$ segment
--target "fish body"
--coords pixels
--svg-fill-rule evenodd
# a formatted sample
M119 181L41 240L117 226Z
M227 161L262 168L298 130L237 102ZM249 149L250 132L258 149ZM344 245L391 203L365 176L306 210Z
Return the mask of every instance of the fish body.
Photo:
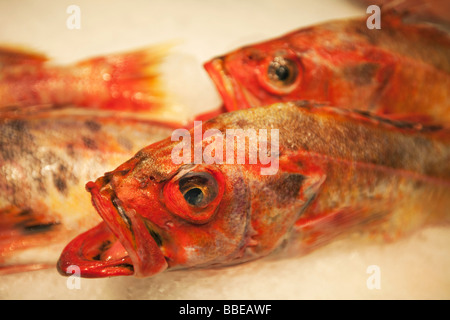
M268 105L273 103L301 100L314 101L343 108L367 110L381 115L423 122L446 124L450 119L450 39L449 34L434 27L420 22L406 22L408 16L391 11L381 11L381 29L369 29L366 24L367 17L353 19L332 21L300 29L274 39L246 46L205 63L205 67L221 95L225 111Z
M174 163L173 153L184 141L168 138L145 148L113 171L87 184L93 203L104 222L75 238L64 250L58 263L59 272L68 275L70 265L78 265L83 277L99 277L121 275L149 276L167 270L226 266L253 260L291 247L296 254L306 253L327 243L338 236L355 232L366 236L391 240L410 233L425 225L448 220L450 200L450 138L448 130L435 126L416 125L407 122L395 121L365 112L358 112L303 103L281 103L222 114L202 124L202 139L200 144L191 144L190 162ZM250 163L250 155L244 163L212 162L194 162L196 147L200 146L214 157L226 150L223 144L211 144L219 141L220 133L227 137L230 128L245 135L248 130L273 130L265 138L273 144L262 153L271 154L277 164L271 174L261 174L263 168L268 168L269 163L260 161ZM250 150L255 140L247 137L247 145L232 144L232 148L225 152L237 158L241 149ZM194 136L197 126L183 136ZM263 139L257 142L258 150L263 146Z
M160 124L151 121L112 117L99 112L95 115L82 113L79 108L74 107L63 112L39 112L27 117L22 113L15 117L0 117L0 274L53 266L65 244L77 234L95 225L99 220L84 189L85 183L111 169L151 141L157 141L169 135L173 129L167 124Z

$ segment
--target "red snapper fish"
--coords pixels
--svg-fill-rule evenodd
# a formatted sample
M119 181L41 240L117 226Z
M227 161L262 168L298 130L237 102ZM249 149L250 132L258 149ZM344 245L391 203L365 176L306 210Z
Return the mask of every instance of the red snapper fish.
M247 46L211 60L204 65L222 97L225 111L268 105L273 103L300 100L316 101L343 108L367 110L377 114L422 122L443 123L450 123L450 39L449 34L434 27L420 22L406 22L408 14L398 14L393 11L381 11L381 29L369 29L366 24L367 17L354 19L332 21L300 29L271 40Z
M105 277L124 275L147 277L166 270L228 266L253 260L278 252L307 253L341 236L354 232L370 239L394 240L411 233L426 225L448 221L450 210L450 132L438 125L428 126L393 120L368 113L298 102L246 109L222 114L181 134L150 145L113 171L87 184L94 206L104 221L92 229L78 236L68 244L60 256L58 268L62 275L71 275L74 266L79 267L81 277ZM190 155L183 163L173 155ZM238 154L245 149L245 161L238 161ZM204 160L194 160L199 149ZM250 153L261 148L255 159ZM269 167L273 169L270 174L261 172Z

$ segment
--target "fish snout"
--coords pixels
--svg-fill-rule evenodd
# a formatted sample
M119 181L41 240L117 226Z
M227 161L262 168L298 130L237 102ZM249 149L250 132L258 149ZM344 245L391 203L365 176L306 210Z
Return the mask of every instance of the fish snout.
M227 111L232 111L249 108L260 105L259 100L244 86L240 82L240 76L234 71L243 69L242 66L227 66L229 58L225 56L221 56L213 59L203 65L205 69L213 81L222 99Z
M126 205L128 204L116 194L116 190L122 187L123 178L130 172L131 168L125 169L120 167L114 171L110 172L99 178L94 182L88 182L86 188L91 194L93 204L99 214L104 221L96 227L80 235L70 242L63 251L58 263L58 270L63 274L69 274L70 267L74 265L80 268L80 277L100 277L126 275L134 275L138 277L147 277L163 271L169 267L160 248L161 243L157 234L149 228L148 223L145 218Z

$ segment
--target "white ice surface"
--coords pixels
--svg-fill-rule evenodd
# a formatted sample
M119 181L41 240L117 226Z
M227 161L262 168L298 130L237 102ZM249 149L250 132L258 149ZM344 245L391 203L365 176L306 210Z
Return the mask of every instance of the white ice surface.
M331 19L365 15L365 8L357 7L345 0L308 1L304 0L258 0L250 1L234 0L220 1L212 0L90 1L83 0L45 1L0 1L0 43L20 44L47 54L59 63L69 63L89 56L132 49L174 40L179 41L163 68L164 76L168 89L178 102L191 112L198 113L218 106L220 99L202 67L203 62L243 45L277 36L303 26ZM430 228L393 244L369 245L348 240L336 242L305 257L273 260L262 260L226 269L167 272L148 279L125 277L106 279L81 279L81 289L68 289L67 278L61 276L54 270L45 270L0 277L0 299L275 299L398 299L413 299L450 298L450 234L448 228ZM66 27L67 7L73 3L81 8L81 30L70 30ZM366 271L371 264L380 267L381 289L368 289L366 282L370 275Z

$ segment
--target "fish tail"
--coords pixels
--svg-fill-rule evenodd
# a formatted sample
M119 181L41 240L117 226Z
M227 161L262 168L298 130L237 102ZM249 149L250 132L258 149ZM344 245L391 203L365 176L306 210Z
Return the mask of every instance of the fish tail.
M171 45L164 44L133 51L97 57L82 61L74 65L70 69L70 74L69 78L74 78L81 92L73 99L78 105L102 109L128 111L150 111L155 109L164 107L165 97L160 80L159 68ZM89 77L83 77L86 73Z
M19 48L9 47L0 47L0 95L3 99L0 103L0 111L4 113L10 111L15 113L24 111L25 107L33 107L40 106L48 108L71 106L118 111L156 113L153 118L160 119L159 114L164 114L172 112L166 104L164 91L160 80L159 67L172 44L163 44L133 51L90 58L68 66L58 66L51 64L44 55Z

